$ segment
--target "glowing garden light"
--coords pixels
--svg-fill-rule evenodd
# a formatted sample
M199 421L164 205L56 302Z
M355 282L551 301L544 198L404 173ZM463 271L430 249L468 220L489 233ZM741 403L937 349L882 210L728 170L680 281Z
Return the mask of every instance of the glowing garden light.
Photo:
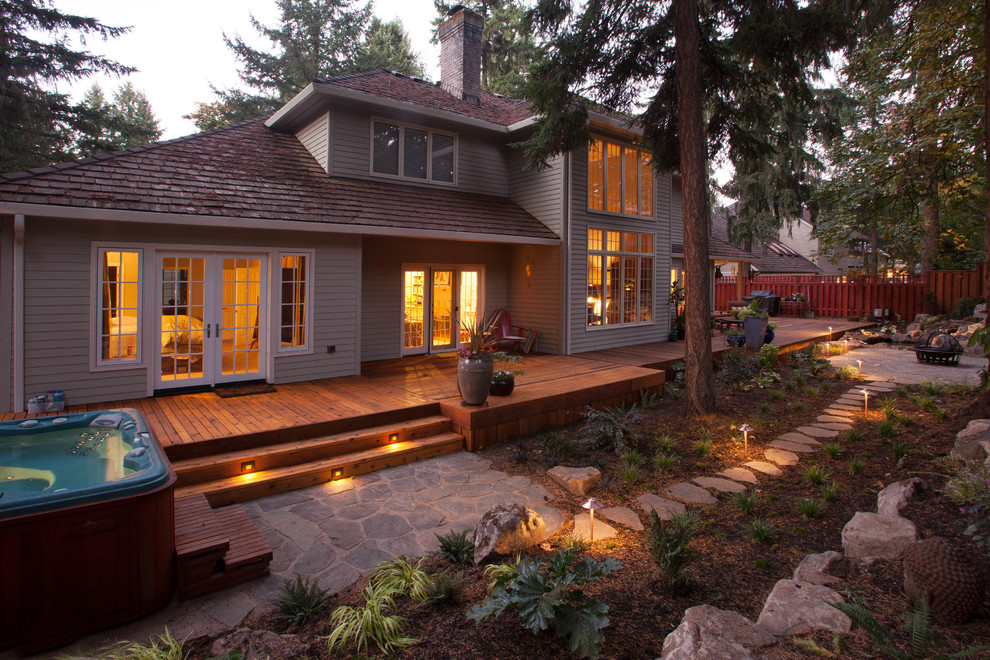
M858 374L861 378L862 374L862 359L857 359L856 361L858 368Z
M865 388L864 388L859 391L864 395L864 413L868 412L868 401L869 391Z
M594 511L603 508L600 502L592 496L588 501L583 504L582 507L589 510L590 522L589 528L590 530L590 541L594 541L594 533L593 529L594 521Z
M748 457L748 433L753 431L752 427L746 423L743 423L739 428L744 434L744 455Z

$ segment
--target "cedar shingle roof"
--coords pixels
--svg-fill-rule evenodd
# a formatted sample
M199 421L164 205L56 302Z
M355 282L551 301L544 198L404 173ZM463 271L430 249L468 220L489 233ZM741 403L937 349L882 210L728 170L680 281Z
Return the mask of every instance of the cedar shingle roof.
M557 235L509 199L453 190L329 177L295 136L273 132L259 119L178 139L27 172L0 175L0 202L211 216L349 225L359 234L362 227L429 230L555 240Z
M435 84L383 69L369 71L328 78L319 78L314 81L314 86L331 86L343 88L397 101L405 102L431 109L450 112L504 126L508 126L533 115L527 101L509 98L481 91L481 105L477 106L453 96Z
M755 243L752 251L754 255L750 260L754 268L761 273L765 274L788 273L799 273L816 274L823 271L817 265L791 248L778 241L771 241L766 244ZM728 242L728 233L727 218L723 212L712 212L712 237Z

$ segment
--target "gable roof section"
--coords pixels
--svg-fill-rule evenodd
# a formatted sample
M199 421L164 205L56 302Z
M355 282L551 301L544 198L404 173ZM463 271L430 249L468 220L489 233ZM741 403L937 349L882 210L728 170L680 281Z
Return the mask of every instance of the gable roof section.
M464 238L530 242L558 242L558 236L508 198L466 193L453 190L329 177L294 136L277 133L265 127L262 120L251 120L240 124L161 143L31 171L0 176L0 212L58 216L60 208L117 211L186 216L191 223L212 218L258 221L284 227L287 221L297 228L342 231L404 235L440 233Z
M799 273L816 274L822 272L818 266L791 248L778 241L771 241L767 244L755 243L752 251L755 256L749 259L755 269L764 274L787 273ZM726 215L719 211L712 211L712 237L728 243L728 224Z

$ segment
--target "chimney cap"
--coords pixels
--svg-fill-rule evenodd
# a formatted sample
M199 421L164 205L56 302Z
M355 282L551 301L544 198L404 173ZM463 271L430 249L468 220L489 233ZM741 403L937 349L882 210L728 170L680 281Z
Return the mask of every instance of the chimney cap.
M466 9L465 5L461 4L457 4L452 7L446 14L448 16L452 16L461 11Z

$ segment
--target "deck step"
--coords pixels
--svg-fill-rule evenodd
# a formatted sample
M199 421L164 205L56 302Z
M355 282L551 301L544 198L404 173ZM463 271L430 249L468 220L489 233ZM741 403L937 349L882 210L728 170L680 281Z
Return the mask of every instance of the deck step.
M263 472L309 462L325 460L338 456L359 452L391 444L390 436L397 435L400 442L430 437L450 431L450 419L441 415L431 415L416 419L369 427L326 436L301 439L198 457L171 461L178 478L177 484L179 488L201 483L236 477L243 474L242 464L249 461L254 463L252 472Z
M176 495L176 566L178 598L182 601L202 596L267 575L273 553L241 506L234 506L213 510L203 493L196 494Z
M176 489L176 498L192 495L204 495L212 506L218 507L319 484L338 478L344 478L416 461L463 449L464 440L462 435L451 432L443 432L423 438L408 440L322 459L257 471L246 474L187 485Z

